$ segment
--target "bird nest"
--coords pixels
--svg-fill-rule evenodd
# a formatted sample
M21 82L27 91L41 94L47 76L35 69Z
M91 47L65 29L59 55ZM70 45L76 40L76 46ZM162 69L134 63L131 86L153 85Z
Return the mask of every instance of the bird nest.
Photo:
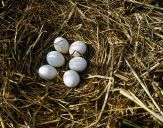
M141 0L137 1L129 0L122 1L114 0L48 0L22 0L16 1L9 0L5 1L1 0L0 27L0 83L0 126L3 128L11 127L10 128L71 128L102 128L133 127L137 128L142 127L160 127L163 122L163 43L163 9L160 1L154 3L152 0ZM41 79L38 75L38 70L41 65L46 64L46 55L49 51L54 50L53 41L57 36L63 36L71 43L77 40L83 41L87 44L88 48L87 52L85 56L89 64L85 72L80 74L82 79L80 85L75 88L69 88L64 85L62 77L64 71L69 70L67 65L59 69L59 75L54 80L48 81ZM66 55L67 62L72 56Z

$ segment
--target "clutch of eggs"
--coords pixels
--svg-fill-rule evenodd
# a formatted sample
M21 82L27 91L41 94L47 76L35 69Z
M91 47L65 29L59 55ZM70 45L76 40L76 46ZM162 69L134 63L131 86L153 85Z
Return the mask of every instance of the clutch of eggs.
M69 44L67 40L62 37L57 37L54 41L54 47L56 50L57 51L64 54L68 53L69 49Z
M87 65L87 62L84 58L80 57L76 57L72 58L69 62L69 67L70 69L78 72L82 72L86 69Z
M57 76L57 71L53 66L49 65L44 65L40 67L38 72L40 77L43 79L47 80L51 80Z
M75 41L75 42L71 44L69 50L69 54L75 57L77 57L81 56L85 54L87 48L85 43L81 41Z
M70 70L66 71L63 76L63 81L66 86L71 87L76 87L80 82L80 77L78 73L79 72L83 72L87 67L87 62L84 58L80 57L83 56L86 52L87 48L85 43L81 41L77 41L73 42L70 46L68 41L62 37L57 37L54 41L54 47L56 51L52 51L47 54L46 59L49 65L44 65L40 67L38 72L40 77L43 79L47 80L51 80L57 76L57 71L55 67L60 67L64 65L65 63L65 59L63 55L61 54L65 54L69 52L69 54L73 56L75 58L72 58L69 62L69 66Z
M79 84L80 80L80 76L79 75L76 71L72 70L69 70L65 72L63 76L63 81L66 86L71 87L75 87Z
M52 51L48 53L46 57L48 64L53 66L56 67L60 67L64 65L65 63L65 58L64 57L60 52L56 51Z

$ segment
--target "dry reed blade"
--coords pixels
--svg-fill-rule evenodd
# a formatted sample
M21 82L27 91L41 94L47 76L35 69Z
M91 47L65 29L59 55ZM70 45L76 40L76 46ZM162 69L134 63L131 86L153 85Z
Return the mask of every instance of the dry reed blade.
M138 6L143 6L149 9L155 9L163 11L163 8L155 6L148 4L143 3L133 0L125 0L125 2L128 2L134 4Z
M148 106L144 105L144 103L139 100L132 92L127 91L123 89L119 89L120 93L134 102L143 108L151 114L156 118L163 123L163 116L160 115L156 113L152 110L147 107Z
M147 87L146 87L138 76L137 74L131 66L127 59L125 59L125 61L128 66L135 77L144 90L151 100L160 113L163 115L163 113L158 105L151 95Z
M0 120L1 126L2 128L6 128L6 127L3 120L1 114L0 116Z

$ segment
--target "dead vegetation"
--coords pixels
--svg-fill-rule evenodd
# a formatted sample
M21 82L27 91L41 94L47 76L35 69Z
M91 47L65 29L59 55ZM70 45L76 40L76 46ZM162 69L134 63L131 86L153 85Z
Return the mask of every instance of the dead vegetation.
M163 123L163 10L161 0L155 3L151 0L141 0L137 1L131 0L120 1L116 0L39 0L21 0L17 1L7 0L1 0L0 17L0 83L0 126L3 128L88 128L108 128L127 127L138 128L142 127L149 128L147 127L159 128ZM67 65L59 70L60 74L57 78L51 81L45 81L39 78L37 71L40 66L46 63L45 56L50 50L54 50L53 45L53 41L58 36L63 36L70 42L77 40L82 40L86 42L89 48L86 57L89 62L89 66L86 72L82 75L82 82L77 88L73 89L67 88L63 83L62 79L63 71L69 69ZM71 57L67 54L67 60Z

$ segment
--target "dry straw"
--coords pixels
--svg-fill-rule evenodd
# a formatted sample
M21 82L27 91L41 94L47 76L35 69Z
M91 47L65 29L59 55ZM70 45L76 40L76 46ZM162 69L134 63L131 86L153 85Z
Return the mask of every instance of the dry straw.
M114 0L26 0L21 1L1 0L0 17L0 83L0 127L5 128L11 128L15 127L22 128L48 128L52 127L59 128L102 128L133 127L137 128L142 127L149 127L158 128L162 126L163 120L162 113L163 109L163 91L162 87L163 83L163 32L162 28L163 22L163 12L162 3L158 1L148 0L126 0L122 1ZM40 79L37 72L40 66L47 63L45 59L48 52L54 50L53 43L54 39L59 36L63 36L71 43L77 40L87 42L88 50L86 55L89 65L85 73L81 74L81 83L76 89L67 88L63 83L62 77L64 71L68 69L67 65L59 69L59 74L57 78L51 81L47 81ZM66 55L66 61L72 57Z

